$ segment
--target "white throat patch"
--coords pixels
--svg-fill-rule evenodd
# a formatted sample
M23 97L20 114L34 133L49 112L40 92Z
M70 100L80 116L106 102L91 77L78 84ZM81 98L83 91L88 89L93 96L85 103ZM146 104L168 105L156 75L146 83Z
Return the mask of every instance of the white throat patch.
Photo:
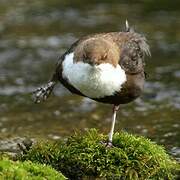
M74 53L69 53L71 54L66 55L64 60L63 63L63 77L68 79L69 83L71 84L83 94L91 98L100 98L113 95L116 91L120 91L122 85L126 80L126 76L125 72L118 64L116 68L115 67L108 63L104 63L99 65L93 66L90 65L86 63L80 62L73 63L73 61Z

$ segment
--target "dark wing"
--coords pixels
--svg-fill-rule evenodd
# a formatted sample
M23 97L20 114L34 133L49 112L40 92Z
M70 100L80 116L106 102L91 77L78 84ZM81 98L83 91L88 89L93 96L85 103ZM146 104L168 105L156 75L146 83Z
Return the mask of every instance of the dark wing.
M135 74L144 71L145 62L144 59L145 55L151 56L150 55L150 53L149 46L145 37L137 33L130 33L130 32L126 34L128 36L127 40L124 44L122 48L122 51L120 56L120 60L119 62L122 68L129 74Z

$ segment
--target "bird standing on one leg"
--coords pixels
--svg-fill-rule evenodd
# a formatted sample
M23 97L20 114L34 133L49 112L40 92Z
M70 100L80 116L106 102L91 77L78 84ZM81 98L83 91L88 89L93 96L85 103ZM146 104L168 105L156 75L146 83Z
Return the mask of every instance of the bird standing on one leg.
M109 136L109 144L112 144L113 135L116 117L116 113L120 104L125 104L130 102L139 97L143 89L145 77L144 66L145 66L144 57L146 55L150 55L149 47L146 41L146 38L130 29L127 20L126 23L126 31L122 32L116 32L96 34L87 36L80 39L73 44L68 51L67 51L60 57L54 73L49 83L43 87L39 88L34 92L35 96L35 102L39 103L42 100L46 100L51 93L58 80L70 91L81 96L87 97L96 101L113 105L112 127Z

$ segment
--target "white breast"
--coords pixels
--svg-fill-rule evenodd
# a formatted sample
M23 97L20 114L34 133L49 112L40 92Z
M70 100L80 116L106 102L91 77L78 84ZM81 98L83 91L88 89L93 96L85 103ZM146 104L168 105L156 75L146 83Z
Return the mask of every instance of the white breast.
M71 53L67 55L66 55L65 59L63 62L63 77L67 79L68 79L69 83L71 84L83 94L91 98L100 98L113 95L115 92L120 90L122 85L126 80L126 75L124 70L118 65L115 67L108 63L100 64L101 65L92 66L86 63L80 62L75 62L74 64L73 59L74 55L75 54Z

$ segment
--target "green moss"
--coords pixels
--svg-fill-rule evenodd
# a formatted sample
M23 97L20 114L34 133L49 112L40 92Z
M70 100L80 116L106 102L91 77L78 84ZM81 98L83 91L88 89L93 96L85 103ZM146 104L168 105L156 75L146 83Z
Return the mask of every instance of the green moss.
M0 179L5 180L13 180L11 179L18 180L26 180L24 179L33 180L42 180L46 179L51 180L62 180L66 179L63 175L59 173L50 167L45 165L41 165L36 163L33 163L29 161L22 162L16 161L12 161L6 158L4 158L0 160Z
M125 132L117 133L114 135L113 142L114 147L110 148L106 147L102 142L107 140L107 136L100 134L95 130L91 130L83 135L79 133L73 136L68 138L66 142L62 141L56 142L43 142L35 144L27 153L21 157L21 160L30 160L36 162L48 164L64 174L67 177L73 179L78 179L90 177L96 178L105 177L111 179L136 179L140 180L149 179L166 179L164 178L173 179L173 175L174 175L178 169L179 165L173 160L169 156L165 151L163 147L158 145L143 137L131 135Z

